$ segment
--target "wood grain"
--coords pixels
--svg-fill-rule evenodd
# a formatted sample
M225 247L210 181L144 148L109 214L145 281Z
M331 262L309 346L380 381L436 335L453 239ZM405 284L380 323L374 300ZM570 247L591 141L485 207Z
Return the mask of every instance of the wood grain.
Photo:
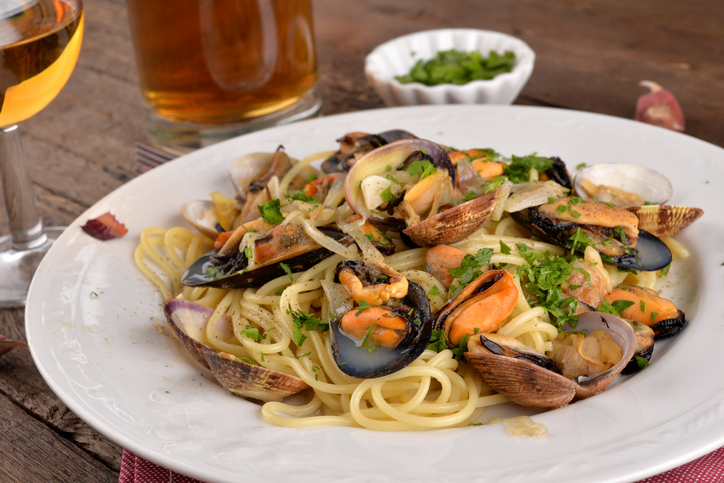
M444 2L437 0L313 0L323 111L325 115L383 107L381 100L363 78L364 57L377 45L398 36L421 30L456 27L481 28L509 33L526 41L537 52L535 71L516 103L584 110L631 119L637 98L643 91L637 82L649 78L675 92L687 116L687 134L724 147L724 134L718 118L724 109L724 21L718 0L639 0L633 3L621 0L451 0ZM68 224L99 199L135 176L133 141L146 140L144 115L123 0L85 0L87 22L83 50L72 78L52 105L21 126L28 165L34 181L42 218L48 226ZM0 433L0 481L113 481L118 479L121 449L81 421L52 393L33 364L28 350L22 347L0 358L0 411L4 431ZM0 333L13 338L24 339L23 310L0 310ZM4 210L0 208L0 235L8 233Z

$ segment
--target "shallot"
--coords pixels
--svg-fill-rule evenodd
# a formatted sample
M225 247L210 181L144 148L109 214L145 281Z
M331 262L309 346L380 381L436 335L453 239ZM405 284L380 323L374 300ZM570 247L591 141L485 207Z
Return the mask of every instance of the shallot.
M675 97L672 93L653 81L648 81L644 80L639 83L640 86L649 88L651 92L640 96L637 102L635 120L659 126L676 131L683 132L685 127L685 123L683 113L679 104Z

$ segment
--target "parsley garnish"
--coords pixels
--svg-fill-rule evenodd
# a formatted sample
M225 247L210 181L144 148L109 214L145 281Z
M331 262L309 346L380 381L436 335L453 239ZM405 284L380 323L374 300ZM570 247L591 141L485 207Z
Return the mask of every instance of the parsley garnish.
M414 176L421 173L420 181L428 176L436 172L436 167L430 161L426 160L420 160L418 161L414 161L407 170L407 171L410 176Z
M505 169L505 175L514 183L530 182L530 173L531 169L535 169L539 174L549 169L553 166L553 161L547 158L538 156L535 153L524 157L512 156L512 161Z
M608 313L616 316L621 317L621 312L634 305L636 302L625 300L618 300L610 303L605 299L602 304L598 307L597 311Z
M307 195L301 190L296 190L290 192L286 197L287 199L292 200L297 200L305 202L318 203L322 201L315 197Z
M652 312L650 319L650 321L652 321L653 322L659 314L658 312Z
M434 296L440 294L438 287L435 285L428 293L428 295Z
M253 251L251 247L249 246L247 246L244 250L244 254L248 261L251 261L253 257Z
M511 254L511 250L509 246L505 244L501 239L500 242L500 252L505 255L509 255Z
M481 268L490 263L494 250L490 248L483 248L474 255L466 254L461 263L459 268L449 270L449 272L456 279L453 286L451 284L449 295L451 297L455 295L466 286L482 274Z
M579 170L586 167L587 165L588 164L584 162L577 165L575 169L578 170Z
M208 280L209 279L215 280L223 276L223 273L219 268L211 266L213 267L207 267L205 271L205 276Z
M266 202L262 205L257 206L263 220L269 223L277 224L283 222L284 218L280 211L282 206L279 199L276 198Z
M640 308L642 312L645 312L646 310L646 306L644 300L640 300Z
M290 279L292 284L294 284L295 280L295 279L289 266L285 264L283 262L279 264L280 266L284 271Z
M256 328L246 324L245 330L241 333L253 341L257 342L266 338L268 336L265 334L260 336L259 330Z
M389 187L383 191L380 195L383 201L388 202L392 202L394 201L399 197L397 196L391 192L391 188Z
M460 343L458 347L453 349L452 352L455 360L459 361L463 360L464 354L467 350L467 343L470 337L470 334L465 334L461 339Z
M370 308L371 306L369 303L363 300L359 304L357 312L356 311L355 316L359 316L362 310L364 310Z
M300 329L304 328L307 330L316 330L321 332L325 332L329 330L329 322L312 316L311 314L301 311L291 311L287 310L287 314L290 314L293 318L293 335L296 344L301 347L307 337Z
M373 322L368 329L365 336L362 341L361 346L362 347L366 347L368 341L371 336L374 329L375 325Z
M491 193L500 187L506 179L504 176L499 176L486 183L483 187L485 190L484 194L489 194Z
M91 292L89 296L91 298L98 298L98 294L95 292Z
M671 263L670 263L660 271L661 275L662 276L666 276L668 273L670 269L671 265ZM724 264L724 263L722 264L723 266Z
M568 239L571 243L571 253L578 251L583 252L587 246L593 246L594 244L593 240L584 232L579 228L577 228L576 233Z
M236 360L252 365L257 366L259 365L254 361L248 358L244 357L236 357Z
M394 78L401 83L407 83L418 82L429 86L441 84L450 84L461 85L476 80L490 80L500 74L510 72L515 65L516 56L514 52L508 51L502 54L492 50L486 58L478 51L465 52L452 49L438 52L436 56L428 61L418 60L407 75L398 76Z
M398 185L400 185L399 181L391 174L387 174L386 176L386 180L387 179Z
M445 341L445 332L443 328L439 330L433 330L431 338L429 343L427 349L434 351L438 353L447 348L447 345Z
M636 361L640 371L641 370L642 370L649 366L649 361L647 361L644 357L636 356Z

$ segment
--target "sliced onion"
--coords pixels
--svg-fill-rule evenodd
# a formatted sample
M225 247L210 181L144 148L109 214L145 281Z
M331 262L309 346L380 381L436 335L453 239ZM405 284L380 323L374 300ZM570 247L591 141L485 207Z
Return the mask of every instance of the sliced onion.
M520 211L527 208L544 204L549 202L549 198L557 199L567 195L568 189L560 185L553 181L547 181L543 183L529 183L522 187L509 197L505 205L505 211L511 213Z
M494 221L501 221L506 204L506 203L509 198L513 185L513 183L509 180L505 180L498 189L496 195L496 199L495 206L491 218Z
M354 302L347 289L343 285L325 280L321 280L321 284L329 303L329 310L334 316L336 321L340 321L345 314L354 308Z
M357 246L353 245L346 247L332 238L319 231L309 220L303 220L302 223L306 233L315 241L327 249L348 259L354 259L358 254Z
M384 257L368 238L361 232L360 227L364 222L363 220L350 223L343 223L341 219L337 219L337 224L343 232L353 237L355 241L362 251L363 259L367 262L374 264L383 263Z

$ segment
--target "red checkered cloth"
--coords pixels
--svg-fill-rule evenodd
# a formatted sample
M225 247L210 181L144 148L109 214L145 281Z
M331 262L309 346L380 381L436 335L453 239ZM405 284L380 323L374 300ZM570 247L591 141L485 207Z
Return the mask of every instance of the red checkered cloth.
M696 460L666 472L639 481L638 483L692 483L699 482L703 483L720 482L724 481L724 448L719 449ZM162 482L175 483L203 483L198 480L178 474L148 461L124 449L123 454L119 483L158 483Z

